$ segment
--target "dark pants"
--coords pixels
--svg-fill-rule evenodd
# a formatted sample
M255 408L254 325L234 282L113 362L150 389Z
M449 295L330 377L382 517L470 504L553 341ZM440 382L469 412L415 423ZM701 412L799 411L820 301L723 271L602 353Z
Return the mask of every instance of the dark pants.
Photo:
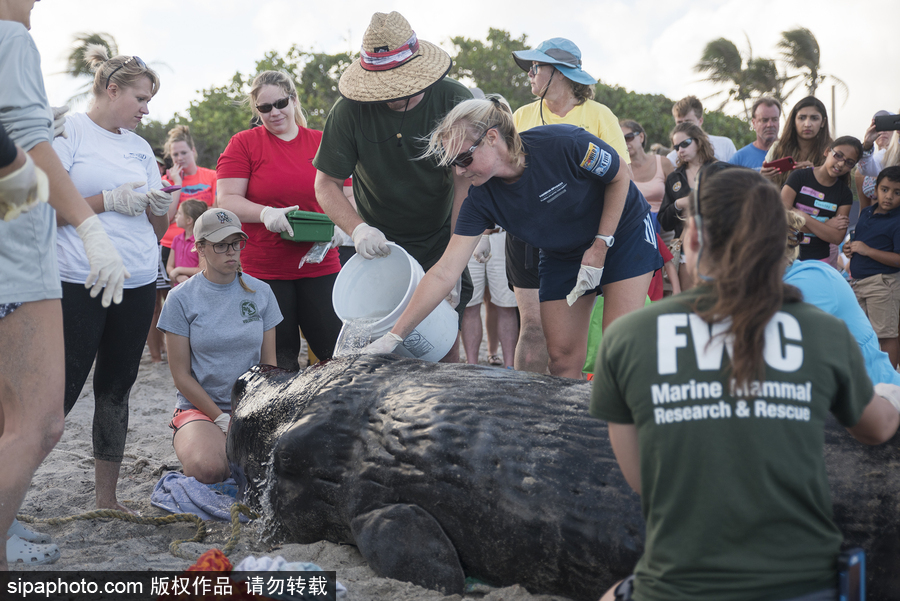
M333 311L332 292L337 273L313 278L304 278L293 280L264 280L272 289L284 319L276 328L276 356L278 367L294 371L299 370L298 356L301 348L300 329L310 348L319 360L324 360L332 357L337 339L343 324Z
M92 431L94 459L114 462L121 461L123 457L128 423L128 402L130 390L136 379L143 350L153 315L156 296L156 282L137 288L124 290L122 302L103 309L100 296L90 298L90 291L84 285L62 282L63 294L62 303L65 351L65 393L64 408L67 416L79 397L96 358L93 382L95 404Z

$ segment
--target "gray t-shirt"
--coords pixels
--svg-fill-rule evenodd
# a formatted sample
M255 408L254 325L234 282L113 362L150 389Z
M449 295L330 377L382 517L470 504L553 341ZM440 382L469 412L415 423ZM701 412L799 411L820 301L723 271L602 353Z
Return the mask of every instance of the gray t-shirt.
M242 279L255 293L248 292L242 288L237 278L229 285L211 283L201 272L171 290L163 307L157 326L159 330L189 338L191 351L191 373L221 410L230 412L232 387L240 375L259 362L264 332L274 328L283 318L274 295L268 284L245 274ZM178 390L176 407L180 409L195 409L190 401Z

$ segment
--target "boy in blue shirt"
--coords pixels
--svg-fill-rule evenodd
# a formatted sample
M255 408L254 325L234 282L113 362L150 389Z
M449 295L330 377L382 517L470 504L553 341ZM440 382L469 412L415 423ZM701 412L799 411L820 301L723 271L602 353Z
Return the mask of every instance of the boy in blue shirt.
M880 349L888 354L892 365L896 367L900 356L900 341L898 335L900 304L900 166L893 166L880 171L876 181L876 203L861 211L854 235L844 246L844 254L850 258L851 284L861 307L866 313L879 339Z

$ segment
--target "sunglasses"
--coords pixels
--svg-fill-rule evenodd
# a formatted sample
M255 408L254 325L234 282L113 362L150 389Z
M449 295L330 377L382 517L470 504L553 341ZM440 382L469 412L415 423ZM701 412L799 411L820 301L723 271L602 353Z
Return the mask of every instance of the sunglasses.
M486 129L469 149L459 154L450 162L450 166L455 166L465 168L469 166L473 161L473 154L474 152L483 140L489 130L494 127L491 127Z
M141 58L137 56L132 56L127 59L119 66L113 70L107 78L105 89L108 89L110 85L112 76L118 71L133 61L142 69L147 69L147 66Z
M674 150L677 151L681 149L684 149L688 147L693 143L693 139L691 138L686 138L686 139L679 143L674 145Z
M624 137L626 141L631 141L641 133L643 132L630 132L632 133L625 134Z
M212 248L216 254L222 254L227 252L230 246L231 250L238 251L243 250L246 246L247 242L244 238L231 243L216 243L212 244Z
M528 70L527 74L531 76L536 76L541 66L551 66L547 63L536 63L538 64L533 64L529 70Z
M265 114L271 112L273 108L278 109L282 109L286 108L290 101L291 95L278 100L272 103L267 103L259 105L256 105L256 108L260 113Z
M848 158L838 151L836 150L832 150L832 155L837 162L838 163L843 163L847 167L852 169L857 163L857 161Z

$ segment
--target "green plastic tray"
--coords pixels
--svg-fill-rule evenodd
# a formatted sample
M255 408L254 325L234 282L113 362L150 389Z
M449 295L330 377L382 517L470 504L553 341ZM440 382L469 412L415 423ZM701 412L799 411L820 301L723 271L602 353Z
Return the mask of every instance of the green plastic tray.
M286 215L295 233L292 237L286 232L281 232L280 236L284 239L299 242L326 242L332 239L334 232L334 224L327 215L315 212L301 211L293 211Z

